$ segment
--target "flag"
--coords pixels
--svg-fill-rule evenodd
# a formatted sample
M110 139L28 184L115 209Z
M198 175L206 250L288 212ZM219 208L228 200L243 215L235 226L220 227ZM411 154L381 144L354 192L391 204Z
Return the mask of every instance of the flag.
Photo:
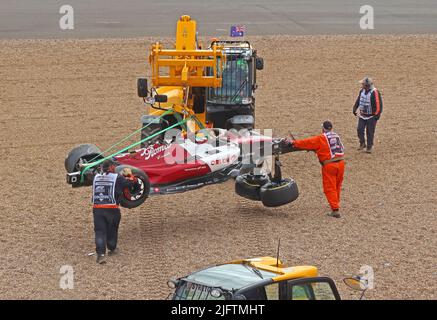
M244 35L245 30L245 26L243 25L234 25L236 26L231 26L230 35L232 37L243 37Z

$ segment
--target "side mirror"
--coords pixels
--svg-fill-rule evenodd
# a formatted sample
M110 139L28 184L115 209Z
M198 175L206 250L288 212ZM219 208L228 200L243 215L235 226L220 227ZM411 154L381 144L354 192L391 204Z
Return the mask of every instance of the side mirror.
M143 78L139 78L138 80L137 78L137 84L138 96L144 98L148 96L148 92L147 79Z
M354 290L359 291L367 290L367 284L358 276L354 276L356 277L352 277L343 279L343 282L349 287Z
M255 61L256 69L259 70L263 70L264 66L263 58L259 57L256 57Z
M177 279L171 279L167 281L167 286L171 289L176 289L179 283L179 280Z
M343 281L348 287L356 291L358 291L362 292L360 299L360 301L363 297L365 292L368 288L368 285L366 281L364 280L359 276L353 276L355 277L344 278Z
M163 103L167 102L168 98L167 95L155 95L154 98L155 102L162 103Z

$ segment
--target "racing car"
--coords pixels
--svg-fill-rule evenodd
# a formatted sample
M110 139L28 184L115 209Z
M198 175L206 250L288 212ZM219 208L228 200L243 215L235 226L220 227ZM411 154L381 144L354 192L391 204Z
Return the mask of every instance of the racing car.
M196 121L195 113L178 123L170 126L164 126L159 122L154 122L158 130L150 130L148 136L144 136L144 128L141 128L141 140L106 156L95 144L82 144L72 149L64 160L67 173L67 183L74 187L91 186L95 175L101 171L100 164L107 159L115 160L117 174L128 166L138 179L138 184L129 189L125 189L120 205L127 208L139 207L150 195L162 195L183 192L214 184L221 183L233 178L235 179L235 192L242 197L256 201L261 201L265 206L272 207L284 205L298 199L298 190L296 182L292 179L282 179L279 154L296 151L286 139L269 137L252 130L243 130L242 131L206 128L191 133L186 125L186 132L176 129L189 120ZM264 170L267 158L274 159L274 171ZM148 123L148 130L154 123Z

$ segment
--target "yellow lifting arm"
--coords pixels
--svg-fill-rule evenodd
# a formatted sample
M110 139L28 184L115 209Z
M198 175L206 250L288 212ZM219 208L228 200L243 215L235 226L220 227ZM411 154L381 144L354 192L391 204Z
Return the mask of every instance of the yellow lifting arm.
M197 48L196 33L196 23L187 16L182 16L178 22L177 28L176 49L163 49L161 44L158 42L153 45L149 58L152 74L152 82L155 87L164 86L175 86L210 87L220 87L222 84L222 72L225 60L225 56L222 51L223 46L214 45L211 49L205 50ZM207 67L212 71L207 74Z

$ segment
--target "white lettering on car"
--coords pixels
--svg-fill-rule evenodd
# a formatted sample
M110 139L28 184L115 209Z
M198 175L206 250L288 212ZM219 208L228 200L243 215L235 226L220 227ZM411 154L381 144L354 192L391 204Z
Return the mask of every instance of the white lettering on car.
M238 158L234 155L230 156L227 156L229 157L213 160L211 161L211 165L216 165L229 164L234 162L234 161Z
M144 157L145 160L149 160L149 159L154 157L158 154L166 150L172 146L173 145L169 144L167 145L159 145L159 146L155 148L154 146L149 146L146 148L144 148L140 156L143 157Z

